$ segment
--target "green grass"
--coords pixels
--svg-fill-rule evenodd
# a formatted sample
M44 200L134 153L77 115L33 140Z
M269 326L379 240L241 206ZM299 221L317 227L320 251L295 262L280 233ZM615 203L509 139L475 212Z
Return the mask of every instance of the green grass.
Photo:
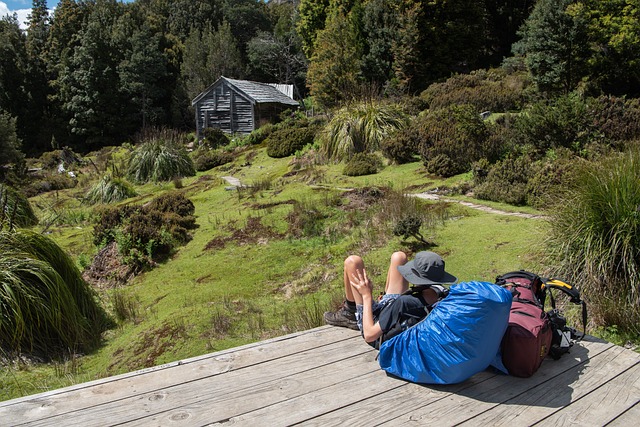
M388 225L378 223L364 212L341 209L337 202L346 202L344 188L378 186L417 192L442 186L443 182L427 176L420 162L386 168L374 176L349 178L341 175L343 165L316 165L314 185L309 185L302 176L284 176L290 169L291 158L270 159L263 148L250 148L243 152L234 162L183 180L183 190L194 204L198 227L193 233L193 239L178 249L171 259L138 277L125 287L99 290L101 299L107 310L114 312L114 301L126 305L130 317L105 334L103 347L66 365L23 365L4 370L0 377L0 399L6 399L186 358L320 325L322 312L333 307L342 297L342 262L351 253L363 255L377 292L383 289L390 254L396 250L414 250L412 239L405 242L385 231ZM546 221L485 214L453 203L446 223L422 230L426 239L436 245L430 249L443 255L448 269L462 280L493 280L497 274L520 268L541 269L535 244L545 232ZM76 258L93 256L96 251L92 244L91 224L82 225L60 224L53 227L51 236ZM296 209L307 210L312 208L329 217L320 220L322 225L320 234L293 238L285 236L291 224L286 216ZM132 202L143 203L158 195L175 189L171 183L134 186L139 195ZM270 237L257 240L246 228L250 218L260 218L260 224L275 233ZM237 192L224 189L229 186L221 177L231 175L256 188ZM74 192L60 193L58 202L70 211L87 209L71 201ZM248 236L242 241L226 241L223 247L205 249L208 243L238 235L242 230ZM53 200L43 194L37 199L44 210ZM455 185L469 178L464 176L447 180L446 185Z

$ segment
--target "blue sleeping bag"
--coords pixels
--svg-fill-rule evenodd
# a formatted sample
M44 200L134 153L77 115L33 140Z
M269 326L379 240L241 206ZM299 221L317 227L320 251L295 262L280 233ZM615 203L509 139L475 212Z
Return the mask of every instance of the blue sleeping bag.
M512 294L508 290L491 283L474 281L452 285L448 296L437 304L428 316L418 324L381 344L379 355L380 366L388 373L415 383L438 384L451 384L461 382L488 367L498 352L503 335L507 327L512 298Z

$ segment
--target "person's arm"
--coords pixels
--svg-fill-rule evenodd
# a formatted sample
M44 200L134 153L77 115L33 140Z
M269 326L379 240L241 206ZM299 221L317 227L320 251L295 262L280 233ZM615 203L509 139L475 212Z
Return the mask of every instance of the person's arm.
M358 270L357 274L353 273L350 283L362 297L363 303L363 335L366 342L373 342L379 338L383 333L378 322L374 322L372 308L373 297L372 292L372 283L368 278L366 274L366 269L362 272Z

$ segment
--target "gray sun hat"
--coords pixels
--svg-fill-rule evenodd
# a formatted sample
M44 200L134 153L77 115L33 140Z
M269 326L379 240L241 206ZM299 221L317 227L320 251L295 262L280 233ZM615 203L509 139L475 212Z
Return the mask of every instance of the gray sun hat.
M445 262L440 256L433 252L429 251L422 251L417 253L414 259L401 266L398 266L398 270L407 281L415 285L432 284L454 284L458 279L445 271Z

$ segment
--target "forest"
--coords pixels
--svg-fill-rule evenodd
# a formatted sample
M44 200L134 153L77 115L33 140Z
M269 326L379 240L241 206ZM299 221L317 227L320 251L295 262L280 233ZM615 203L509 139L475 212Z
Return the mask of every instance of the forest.
M590 324L602 337L638 343L640 316L640 0L131 0L61 0L52 12L44 0L34 0L25 30L14 15L0 18L0 310L9 314L0 321L1 363L27 355L54 364L55 371L71 369L77 381L115 374L320 324L322 311L335 303L340 257L355 250L379 259L398 246L409 253L439 245L464 275L489 279L502 269L530 266L578 284L590 307ZM209 127L198 140L191 101L220 77L292 85L300 107L246 135L230 135ZM472 201L547 218L544 229L526 221L501 224L448 202L424 202L406 194L425 191L449 200ZM222 176L237 175L250 184L228 191ZM16 381L2 379L10 398L26 393ZM474 245L491 239L492 264L481 258L486 249ZM240 255L247 261L239 275L228 264ZM95 355L79 368L76 354ZM16 297L35 289L47 289L37 296ZM225 280L232 275L240 287L231 289ZM56 309L36 307L40 297ZM461 235L443 223L466 227ZM48 325L36 332L33 319ZM43 388L66 384L58 379Z

